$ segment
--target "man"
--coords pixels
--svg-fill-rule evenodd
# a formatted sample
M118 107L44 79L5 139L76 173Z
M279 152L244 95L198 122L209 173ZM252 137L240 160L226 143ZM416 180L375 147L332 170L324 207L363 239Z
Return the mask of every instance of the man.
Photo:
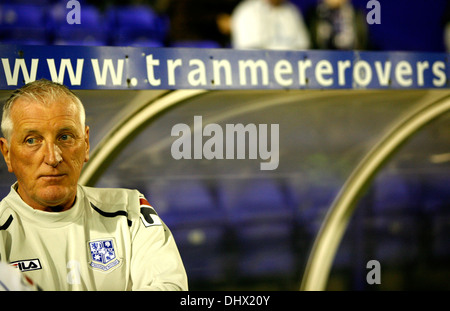
M283 49L290 50L307 49L310 45L310 40L308 30L305 25L302 15L299 9L288 0L243 0L234 10L231 17L231 30L232 44L233 48L242 49Z
M4 137L0 139L0 148L10 173L14 173L17 179L10 192L0 203L0 260L9 263L17 268L44 290L187 290L187 278L179 253L172 235L142 194L135 190L117 189L100 189L81 186L78 182L83 164L89 159L89 127L85 125L85 114L83 106L78 97L64 86L43 79L28 84L15 92L5 103L1 127Z
M306 22L310 30L312 42L312 47L318 49L329 49L341 50L366 49L367 45L367 24L364 13L354 7L351 0L320 0L317 5L308 11L306 15Z

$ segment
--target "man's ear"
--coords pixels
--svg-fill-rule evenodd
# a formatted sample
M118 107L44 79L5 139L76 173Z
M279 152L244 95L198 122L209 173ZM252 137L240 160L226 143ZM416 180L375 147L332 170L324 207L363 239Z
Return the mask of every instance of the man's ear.
M5 161L7 165L8 169L8 170L11 174L13 171L10 161L10 155L8 143L6 139L2 137L0 139L0 148L3 155Z
M86 146L85 155L85 161L86 163L89 159L90 144L89 139L89 126L86 126L85 129L85 148Z

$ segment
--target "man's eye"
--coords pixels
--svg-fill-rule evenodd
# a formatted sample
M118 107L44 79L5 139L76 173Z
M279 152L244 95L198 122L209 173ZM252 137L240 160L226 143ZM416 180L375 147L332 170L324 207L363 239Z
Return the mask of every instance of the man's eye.
M36 139L34 138L28 138L26 141L27 144L31 145L36 143Z
M65 141L69 140L71 137L71 136L67 134L64 134L60 136L60 140Z

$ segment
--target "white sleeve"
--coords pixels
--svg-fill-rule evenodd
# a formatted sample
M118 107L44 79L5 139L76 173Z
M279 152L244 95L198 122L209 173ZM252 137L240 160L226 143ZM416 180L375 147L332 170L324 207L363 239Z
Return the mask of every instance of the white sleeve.
M144 206L138 219L136 219L133 230L134 234L132 243L131 258L131 268L132 290L188 290L188 285L186 272L173 236L168 228L162 221L151 206Z
M30 280L32 279L27 278L18 270L12 267L8 264L4 262L0 262L0 291L36 291L40 288Z

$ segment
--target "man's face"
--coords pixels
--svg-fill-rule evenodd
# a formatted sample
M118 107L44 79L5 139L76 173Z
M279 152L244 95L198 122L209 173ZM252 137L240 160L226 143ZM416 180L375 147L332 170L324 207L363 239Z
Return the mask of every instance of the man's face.
M80 121L79 114L75 104L66 105L68 98L63 98L48 105L37 103L25 98L19 98L14 103L11 109L11 118L13 122L13 130L10 139L9 146L4 138L0 138L0 146L9 171L15 174L18 182L18 193L25 202L33 208L49 211L57 211L69 209L73 204L76 196L77 184L83 165L89 158L89 127L83 127Z

